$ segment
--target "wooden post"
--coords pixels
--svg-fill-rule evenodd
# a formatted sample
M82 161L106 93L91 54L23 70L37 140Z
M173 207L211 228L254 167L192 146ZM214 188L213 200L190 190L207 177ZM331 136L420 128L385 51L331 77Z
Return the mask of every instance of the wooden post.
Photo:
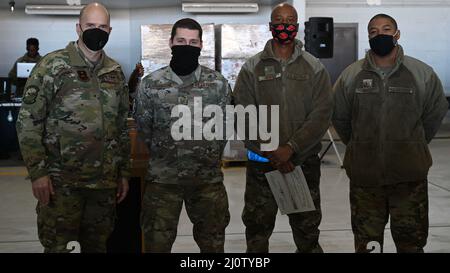
M128 118L128 125L131 144L131 153L130 157L131 163L131 177L140 177L141 201L141 210L142 208L142 202L144 194L145 186L145 177L147 173L148 166L148 162L150 157L149 152L145 143L138 137L136 122L132 118ZM144 234L142 231L141 236L141 246L142 244L141 252L144 252L145 249L144 244Z

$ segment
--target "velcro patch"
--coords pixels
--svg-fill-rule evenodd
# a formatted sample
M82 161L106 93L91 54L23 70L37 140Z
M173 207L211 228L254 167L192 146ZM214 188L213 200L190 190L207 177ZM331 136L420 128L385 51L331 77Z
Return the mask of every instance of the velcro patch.
M22 100L24 104L34 104L36 101L37 96L39 91L40 90L38 86L32 85L30 86L28 86L28 88L26 90Z
M88 82L90 79L86 71L84 70L78 70L77 72L79 80L84 82Z
M101 77L101 81L105 83L115 84L120 83L120 79L117 75L113 74L106 74Z

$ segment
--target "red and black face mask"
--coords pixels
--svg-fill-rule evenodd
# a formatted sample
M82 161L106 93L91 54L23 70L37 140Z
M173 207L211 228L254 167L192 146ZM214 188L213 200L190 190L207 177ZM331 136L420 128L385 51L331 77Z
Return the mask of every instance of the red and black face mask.
M294 40L298 32L298 24L274 24L270 23L270 29L272 33L273 38L281 44L286 44Z

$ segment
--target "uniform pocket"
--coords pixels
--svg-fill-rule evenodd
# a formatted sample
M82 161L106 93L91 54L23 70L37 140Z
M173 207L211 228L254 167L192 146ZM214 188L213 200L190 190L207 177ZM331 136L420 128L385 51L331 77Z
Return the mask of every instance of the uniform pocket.
M103 145L101 141L94 141L93 137L89 142L83 142L83 139L67 136L61 136L59 140L60 144L61 166L65 178L74 178L74 181L91 181L98 178L102 169L102 153Z
M53 210L48 206L42 206L38 203L36 207L37 218L38 236L41 243L46 249L51 249L55 246L56 242L56 215L54 215Z
M380 94L379 89L375 88L356 88L355 92L356 94L357 110L359 115L358 118L363 118L364 120L368 119L372 119L373 114L377 112L375 110L380 108L382 103Z
M379 93L379 89L377 88L356 88L355 92L358 94L377 94Z
M352 125L355 141L364 141L373 139L374 134L377 134L377 132L382 114L381 112L383 101L378 88L356 88L355 101L352 111L353 118Z
M377 142L367 141L351 141L351 149L347 151L344 165L345 164L348 175L351 181L360 184L371 185L375 185L379 182L382 171L382 168L380 164L380 158L378 146Z
M299 81L306 81L310 79L309 75L307 74L302 74L290 73L286 73L286 77L289 79Z
M388 100L387 100L389 108L387 109L392 109L390 113L401 117L405 115L405 114L409 115L413 112L417 112L418 107L415 99L415 89L408 87L398 87L390 86L388 89Z
M413 94L414 92L412 88L402 87L389 87L388 92L391 93L409 94Z
M385 154L384 154L388 179L389 178L395 181L403 181L403 182L423 180L427 178L428 171L432 163L430 155L425 143L421 142L397 141L387 141L385 144Z

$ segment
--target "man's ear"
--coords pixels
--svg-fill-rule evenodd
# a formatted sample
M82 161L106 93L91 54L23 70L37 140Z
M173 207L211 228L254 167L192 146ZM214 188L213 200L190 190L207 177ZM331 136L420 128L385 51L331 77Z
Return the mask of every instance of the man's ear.
M171 37L169 40L169 47L172 48L173 44Z
M77 23L76 26L76 31L79 37L80 35L81 37L81 31L82 33L81 28L81 27L79 23Z
M400 31L398 28L397 33L395 36L396 40L399 40L401 35Z

